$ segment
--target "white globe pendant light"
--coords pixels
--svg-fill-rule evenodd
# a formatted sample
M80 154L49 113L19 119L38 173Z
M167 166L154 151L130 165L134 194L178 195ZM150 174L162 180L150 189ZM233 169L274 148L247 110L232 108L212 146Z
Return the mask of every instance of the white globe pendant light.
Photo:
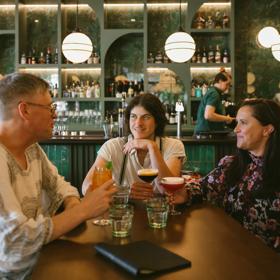
M84 34L80 32L72 32L64 38L62 45L62 51L65 57L70 61L74 63L80 63L84 62L91 56L93 49L92 43L89 37Z
M195 42L191 35L185 32L182 27L181 24L181 0L180 0L179 21L179 31L172 34L168 37L165 43L164 49L166 54L172 62L182 63L187 61L194 55L196 46L195 47Z
M77 0L76 17L76 27L75 31L66 36L63 41L62 46L62 50L63 54L67 59L68 60L73 63L82 63L84 62L91 56L93 49L92 43L90 38L86 35L80 32L79 28L78 27L78 2Z
M165 43L165 50L166 54L171 60L175 62L182 63L188 61L193 55L195 51L195 43L193 39L188 33L181 31L172 34L168 37Z
M280 61L280 34L278 37L278 42L273 44L271 47L273 57L277 60Z
M279 35L278 31L274 27L268 26L263 28L262 28L259 32L257 36L257 43L263 47L265 48L269 48L272 47L272 43L273 45L276 41L277 42Z

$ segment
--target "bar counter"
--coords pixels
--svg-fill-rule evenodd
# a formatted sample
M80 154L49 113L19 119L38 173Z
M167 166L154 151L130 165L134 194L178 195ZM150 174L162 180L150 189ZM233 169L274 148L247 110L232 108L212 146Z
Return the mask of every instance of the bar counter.
M94 162L98 151L103 143L107 141L102 135L89 135L85 136L56 136L49 140L40 143L50 159L57 167L60 173L61 174L76 187L80 187L86 174ZM208 139L197 139L192 136L185 136L180 138L184 144L187 156L187 160L183 170L192 170L199 171L202 175L206 174L215 167L221 158L226 155L233 154L235 150L236 137L232 136L223 137Z
M226 214L223 210L207 204L202 204L186 209L181 215L169 217L166 229L155 229L149 228L145 209L140 205L135 205L135 211L131 235L127 238L112 238L110 226L103 227L94 225L89 221L66 236L43 247L39 259L32 276L31 280L55 280L62 279L73 280L108 279L113 280L136 279L120 268L95 252L94 245L99 242L104 242L114 244L125 244L133 241L146 240L161 246L188 259L192 262L192 267L160 275L156 279L179 280L183 279L216 280L246 280L250 279L261 280L278 280L280 273L280 256L244 228L235 220ZM155 279L153 276L152 278L139 278L141 279ZM161 261L158 258L155 262Z

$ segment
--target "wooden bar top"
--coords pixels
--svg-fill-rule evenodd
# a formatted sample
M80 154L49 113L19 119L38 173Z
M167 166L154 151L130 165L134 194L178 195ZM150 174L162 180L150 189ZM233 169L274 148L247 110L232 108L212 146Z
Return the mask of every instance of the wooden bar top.
M280 270L280 256L245 229L236 221L226 214L223 210L207 204L203 204L185 209L182 215L169 217L167 228L163 229L155 229L149 228L144 207L140 205L135 205L135 214L131 236L127 238L112 238L110 226L104 227L93 225L91 220L76 229L66 236L43 247L39 260L33 272L32 280L62 280L90 280L108 279L113 280L136 279L119 267L96 253L93 245L99 242L106 242L114 244L125 244L132 241L143 240L148 240L182 256L192 261L192 267L160 275L155 278L175 280L179 279L220 280L247 280L251 279L258 280L279 280Z

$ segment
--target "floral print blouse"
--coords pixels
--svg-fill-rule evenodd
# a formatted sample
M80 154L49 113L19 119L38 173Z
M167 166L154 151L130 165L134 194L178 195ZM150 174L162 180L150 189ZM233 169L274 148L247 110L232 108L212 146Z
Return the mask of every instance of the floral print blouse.
M280 193L274 193L270 198L256 198L252 195L252 191L258 189L262 183L262 172L263 158L250 155L251 159L252 159L248 166L248 168L238 183L234 187L230 188L227 187L225 181L225 172L233 160L233 156L227 156L221 159L217 168L216 168L205 177L201 179L199 183L194 182L190 183L192 198L196 198L201 197L201 190L203 193L203 197L214 204L224 208L227 213L237 220L247 229L255 235L260 238L270 247L280 254Z

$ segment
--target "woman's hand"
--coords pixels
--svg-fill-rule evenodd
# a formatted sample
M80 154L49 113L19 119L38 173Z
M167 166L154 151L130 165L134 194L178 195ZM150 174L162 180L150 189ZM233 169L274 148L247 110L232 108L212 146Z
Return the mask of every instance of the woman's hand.
M153 141L149 139L134 139L129 141L124 145L123 152L125 153L129 153L134 150L145 150L147 151L156 145L157 144Z
M153 186L150 184L148 183L136 182L132 184L130 194L130 198L138 200L144 200L150 198L154 196L153 190Z
M189 199L190 198L189 193L185 187L184 187L180 189L175 192L173 196L173 203L175 204L179 204L186 203ZM168 196L168 193L167 194Z

